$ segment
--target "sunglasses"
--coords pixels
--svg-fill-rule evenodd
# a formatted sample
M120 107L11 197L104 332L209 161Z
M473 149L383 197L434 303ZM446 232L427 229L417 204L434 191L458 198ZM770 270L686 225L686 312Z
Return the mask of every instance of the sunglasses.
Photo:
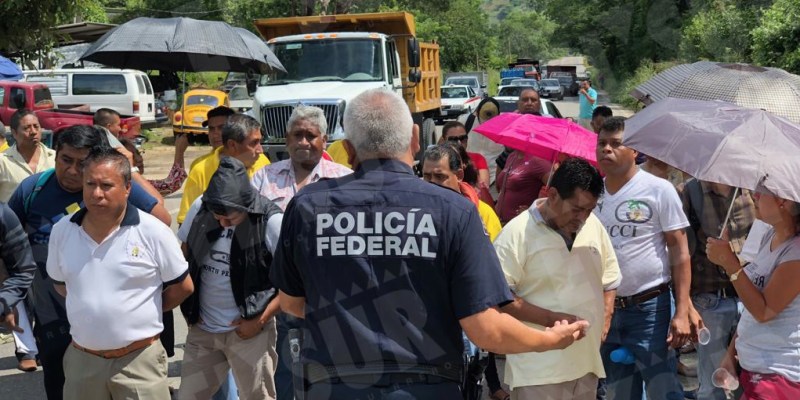
M455 142L460 141L462 142L467 140L468 139L468 135L466 133L465 135L459 136L451 136L447 138L448 141Z

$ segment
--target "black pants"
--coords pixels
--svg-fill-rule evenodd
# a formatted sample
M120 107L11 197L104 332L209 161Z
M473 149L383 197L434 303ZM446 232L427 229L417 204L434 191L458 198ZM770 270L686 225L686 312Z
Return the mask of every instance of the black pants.
M496 366L495 357L495 353L489 353L488 359L488 363L484 372L484 376L486 380L489 391L489 395L493 395L494 393L502 388L499 378L498 371Z
M43 368L45 389L48 400L61 400L63 397L63 388L65 379L63 367L63 361L64 355L72 340L69 331L70 327L68 322L64 321L55 321L45 325L41 325L37 323L34 332L39 351L39 357Z
M175 335L174 332L174 321L173 310L171 310L163 313L163 324L164 328L160 336L160 341L166 352L168 357L173 357L175 353L174 352Z
M461 395L458 383L418 384L397 384L385 387L367 387L342 383L335 384L327 383L318 383L310 385L306 399L313 400L325 399L334 400L443 400L460 399Z

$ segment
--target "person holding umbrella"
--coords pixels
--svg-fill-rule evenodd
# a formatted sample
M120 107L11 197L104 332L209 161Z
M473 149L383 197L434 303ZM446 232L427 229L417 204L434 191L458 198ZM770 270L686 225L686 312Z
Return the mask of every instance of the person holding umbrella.
M728 349L728 356L722 361L722 367L735 377L735 362L737 358L742 370L739 379L744 391L743 399L800 399L800 344L794 339L800 335L800 257L800 206L795 202L767 193L755 192L757 217L772 226L761 242L761 247L754 261L743 266L731 249L726 231L721 239L708 238L706 250L709 260L722 267L728 275L744 307L737 329L737 333Z

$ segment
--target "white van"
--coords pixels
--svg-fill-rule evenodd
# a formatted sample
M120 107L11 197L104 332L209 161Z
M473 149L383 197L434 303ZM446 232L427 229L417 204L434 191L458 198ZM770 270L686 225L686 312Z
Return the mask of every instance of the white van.
M56 70L37 70L23 71L25 81L44 83L49 87L53 100L58 107L67 108L88 104L92 112L102 108L110 108L124 115L134 115L139 117L143 127L156 125L155 100L153 89L148 76L142 71L126 69L58 69Z

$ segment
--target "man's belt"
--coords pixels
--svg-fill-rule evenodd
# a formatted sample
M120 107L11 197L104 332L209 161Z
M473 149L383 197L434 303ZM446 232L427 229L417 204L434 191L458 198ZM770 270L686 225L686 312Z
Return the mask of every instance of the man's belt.
M670 290L670 283L664 283L658 286L627 297L616 297L614 304L615 308L626 308L652 299Z
M111 350L92 350L79 345L73 341L72 346L81 351L100 357L107 359L114 359L123 357L133 352L149 346L159 339L159 335L155 335L155 336L135 341L124 347Z

